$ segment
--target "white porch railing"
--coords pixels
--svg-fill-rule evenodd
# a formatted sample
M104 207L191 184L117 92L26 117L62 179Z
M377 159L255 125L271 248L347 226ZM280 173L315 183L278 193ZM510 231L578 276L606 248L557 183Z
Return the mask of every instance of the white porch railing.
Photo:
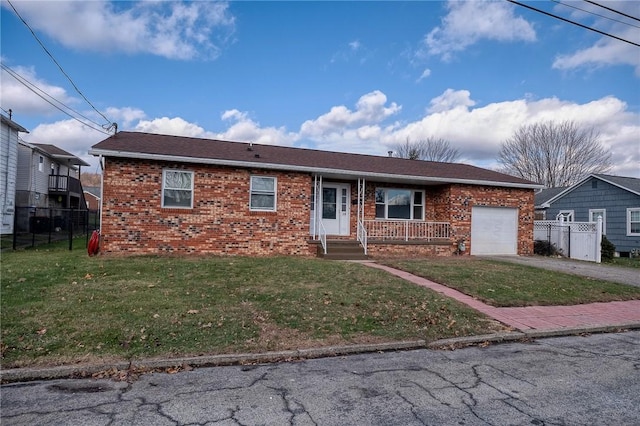
M360 243L362 246L364 250L364 254L367 255L367 250L368 236L367 231L364 224L361 220L358 220L357 225L357 239Z
M368 239L411 241L419 240L420 241L431 241L436 240L449 239L451 234L451 227L449 222L435 222L404 220L368 220L364 222L364 226Z
M326 255L327 253L327 235L326 230L322 221L323 220L319 220L316 222L318 225L318 234L324 254Z

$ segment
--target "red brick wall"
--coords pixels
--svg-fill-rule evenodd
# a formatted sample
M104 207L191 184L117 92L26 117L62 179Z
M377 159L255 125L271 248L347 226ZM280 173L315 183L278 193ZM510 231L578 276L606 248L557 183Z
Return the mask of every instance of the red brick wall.
M100 199L93 194L88 192L84 192L85 199L87 204L87 208L90 210L98 210L100 207Z
M534 198L534 191L530 189L524 189L466 185L451 185L448 189L447 199L449 200L450 221L455 232L455 239L465 239L466 252L470 253L473 242L470 238L471 232L471 214L473 206L507 207L518 209L518 242L517 255L533 255Z
M518 255L533 255L534 190L527 189L508 188L457 184L425 187L402 185L385 184L374 182L367 182L365 220L375 219L375 188L380 187L419 189L425 189L425 221L450 222L452 229L452 241L450 246L438 246L438 255L447 254L453 254L457 247L456 241L464 239L466 247L465 253L469 255L471 248L471 215L473 206L485 206L518 208L519 213L518 244ZM377 254L410 255L414 253L418 255L432 253L434 249L428 246L419 249L415 246L410 245L406 246L400 245L383 248L377 244L375 250Z
M250 170L228 167L162 162L150 162L107 158L104 172L102 230L102 252L114 254L141 253L190 253L224 255L250 255L254 256L285 255L315 256L316 245L309 242L310 206L313 178L307 174ZM373 244L370 248L372 256L401 256L446 255L455 252L455 242L461 238L467 243L466 253L470 253L471 212L472 206L514 207L519 209L518 254L525 255L533 254L533 190L528 190L468 185L446 185L425 187L392 185L367 181L365 207L365 219L375 219L375 188L380 186L425 189L425 220L451 222L453 235L451 243L447 245L395 245ZM162 173L164 168L194 171L194 209L167 209L161 207ZM253 212L249 210L249 188L251 174L257 174L277 177L277 212ZM357 204L351 204L351 238L355 240ZM351 183L351 199L357 200L357 185L355 181Z
M311 255L308 244L309 230L311 179L309 175L296 173L270 172L223 167L163 162L151 162L107 158L104 172L102 229L102 252L114 254L143 253L190 253L224 255L251 255L256 256L279 255ZM167 168L194 171L194 200L192 209L169 209L161 207L162 171ZM251 174L257 174L277 177L277 212L255 212L249 210L249 196L250 178Z
M454 250L453 245L445 243L441 244L428 243L422 244L382 243L372 243L368 245L368 255L374 258L389 258L408 257L412 258L434 256L451 256Z

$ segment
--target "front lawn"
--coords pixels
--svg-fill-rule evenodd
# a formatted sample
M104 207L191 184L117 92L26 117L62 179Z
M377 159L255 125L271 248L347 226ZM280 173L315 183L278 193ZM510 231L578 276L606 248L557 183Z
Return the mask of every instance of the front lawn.
M60 245L50 248L1 253L1 348L3 368L37 365L53 365L223 353L259 352L342 344L421 339L431 341L448 337L483 334L503 329L499 325L465 306L385 273L357 264L314 259L278 258L186 258L146 256L118 258L108 257L88 257L84 248L69 250Z
M469 257L451 257L445 258L437 257L428 259L394 260L381 263L412 273L458 290L494 306L567 305L625 300L640 299L640 288L568 274L512 263Z

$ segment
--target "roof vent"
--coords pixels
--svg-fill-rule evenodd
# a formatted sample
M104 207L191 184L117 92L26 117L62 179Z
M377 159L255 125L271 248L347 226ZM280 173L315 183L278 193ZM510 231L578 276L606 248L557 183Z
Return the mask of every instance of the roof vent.
M255 158L260 158L260 154L257 153L253 156L255 156Z
M388 156L391 157L393 157L393 151L391 150L388 151Z
M250 142L248 147L247 150L248 151L252 151L253 149L253 144L254 143Z

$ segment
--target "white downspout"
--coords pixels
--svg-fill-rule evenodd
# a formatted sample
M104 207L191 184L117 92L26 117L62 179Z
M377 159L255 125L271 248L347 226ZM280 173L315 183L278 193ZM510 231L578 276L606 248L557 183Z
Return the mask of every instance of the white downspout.
M103 213L104 187L104 160L102 156L103 155L99 155L99 158L98 158L100 166L101 171L100 192L99 215L99 230L101 233L102 229L102 217Z

